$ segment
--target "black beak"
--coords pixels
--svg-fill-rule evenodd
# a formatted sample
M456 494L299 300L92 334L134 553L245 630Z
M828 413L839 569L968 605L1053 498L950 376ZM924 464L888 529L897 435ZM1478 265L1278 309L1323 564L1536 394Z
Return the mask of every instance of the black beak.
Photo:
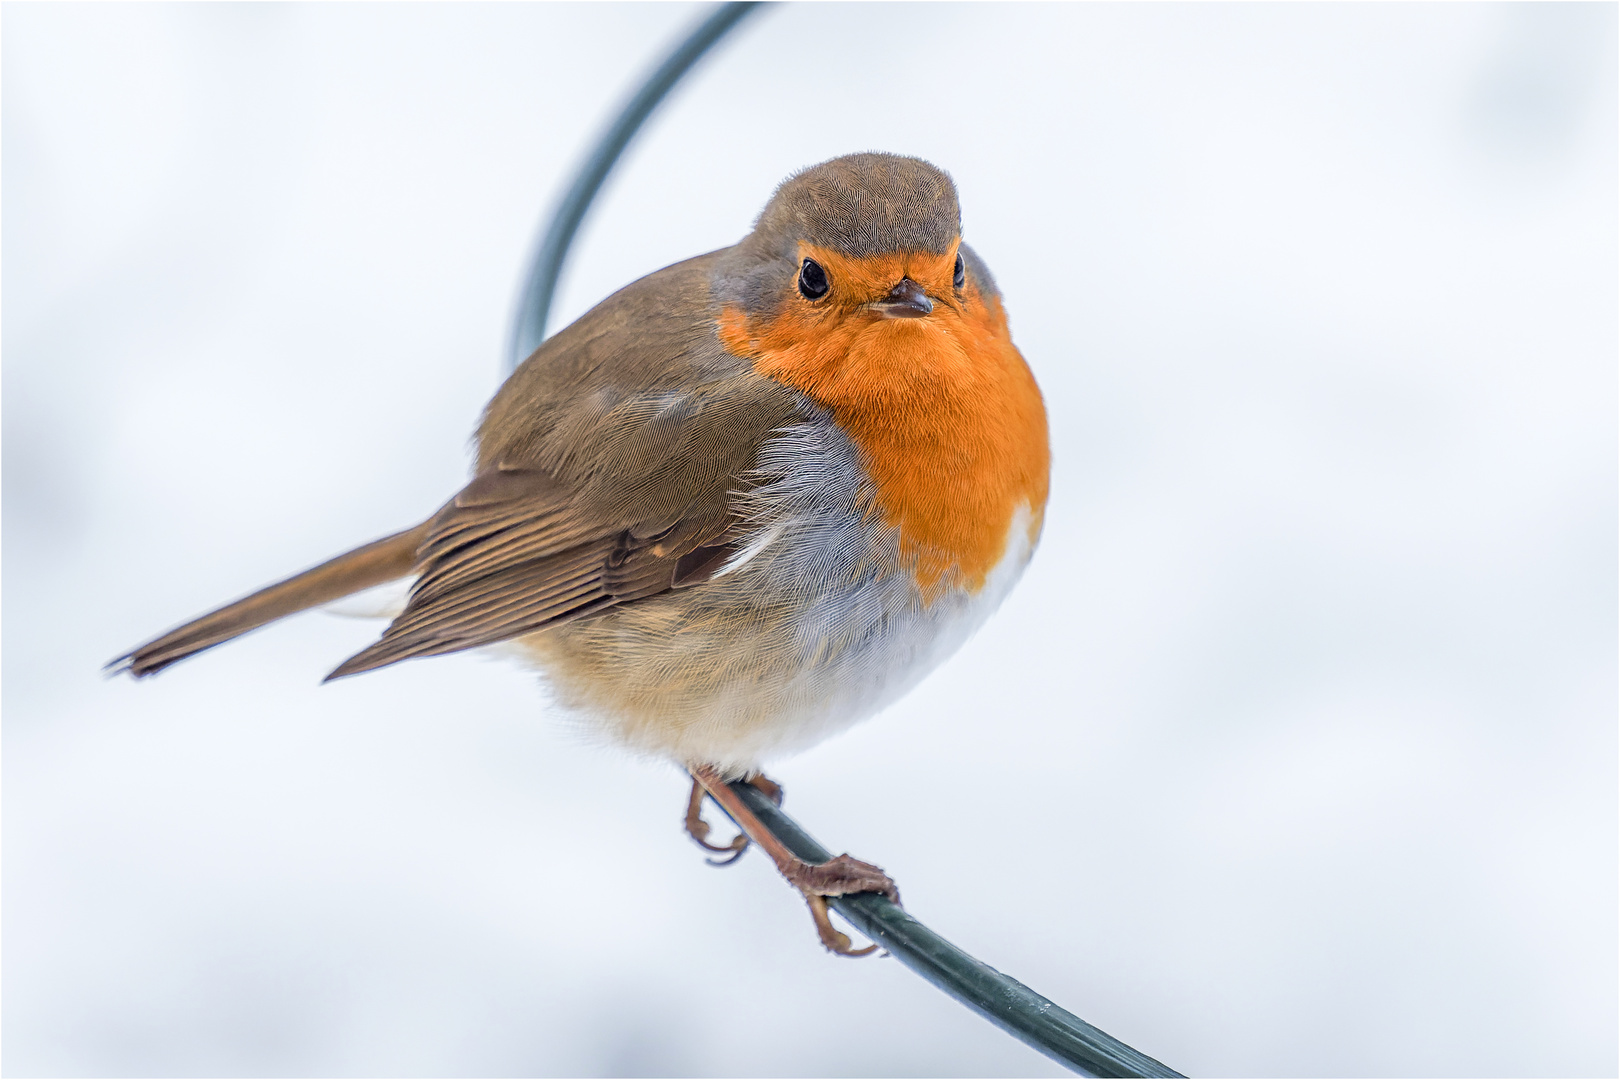
M902 279L890 292L884 300L876 302L872 306L886 317L893 318L922 318L932 313L933 303L918 284L908 277Z

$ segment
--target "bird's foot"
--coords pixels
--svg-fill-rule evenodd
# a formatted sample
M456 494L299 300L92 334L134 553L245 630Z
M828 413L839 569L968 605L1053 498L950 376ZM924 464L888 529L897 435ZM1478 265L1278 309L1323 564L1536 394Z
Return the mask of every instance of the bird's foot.
M798 858L766 827L711 766L695 766L690 769L695 780L689 823L702 803L702 792L708 794L754 842L758 843L772 859L782 876L805 896L823 946L836 955L858 957L872 954L878 948L877 944L855 950L849 937L831 925L827 899L863 892L876 892L899 904L898 886L881 868L844 854L817 865ZM748 782L780 805L781 788L759 775ZM688 829L704 846L716 851L702 840L689 824Z
M725 846L712 844L708 840L712 828L702 817L702 804L706 793L702 785L694 779L684 822L685 829L691 838L705 850L722 854L729 853L729 858L705 860L711 865L724 866L736 861L750 845L746 833L740 832Z
M729 855L729 858L705 860L712 866L728 866L742 856L750 844L747 834L741 831L725 846L714 845L707 840L713 828L702 817L702 803L706 793L702 785L694 778L684 823L686 831L699 846L708 851ZM778 806L782 804L784 793L781 786L760 773L749 778L748 782Z
M880 868L844 853L824 863L814 864L795 859L788 863L779 865L779 869L788 882L807 895L828 898L863 892L874 892L884 895L893 902L900 903L896 883Z
M828 951L840 956L855 957L870 955L879 948L875 943L861 949L853 949L850 937L837 929L830 922L827 902L829 898L863 892L878 892L897 904L899 900L897 885L879 867L854 858L846 853L819 865L798 861L779 868L787 880L805 895L821 942Z

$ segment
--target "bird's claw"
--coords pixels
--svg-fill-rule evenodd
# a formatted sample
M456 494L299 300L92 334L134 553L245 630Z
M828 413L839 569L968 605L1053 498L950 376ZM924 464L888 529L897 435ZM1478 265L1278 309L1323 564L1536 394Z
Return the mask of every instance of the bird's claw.
M784 789L778 784L767 777L762 773L758 773L748 779L748 783L767 797L776 806L780 808L784 800Z
M712 828L702 817L701 810L705 793L702 787L694 781L684 822L685 831L700 847L708 851L723 854L729 854L729 858L704 860L713 866L725 866L737 861L750 844L746 834L740 832L726 845L714 845L707 840Z
M704 845L710 851L730 851L733 853L725 858L704 858L707 864L714 867L724 867L736 862L747 849L749 845L747 838L740 836L733 840L733 848L722 848Z
M830 952L836 955L855 958L870 955L879 948L876 943L860 949L855 949L849 936L835 928L830 920L826 897L812 893L807 893L806 898L822 944Z

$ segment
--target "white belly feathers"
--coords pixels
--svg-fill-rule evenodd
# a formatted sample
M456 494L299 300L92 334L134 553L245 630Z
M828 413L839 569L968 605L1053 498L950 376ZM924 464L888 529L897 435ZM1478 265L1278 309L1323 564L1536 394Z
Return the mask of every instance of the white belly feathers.
M897 532L881 522L852 444L829 420L788 428L763 448L755 468L761 483L741 498L743 510L759 531L714 579L527 636L515 643L547 676L557 702L615 744L686 763L709 763L739 776L759 768L764 759L809 747L892 704L963 643L1000 604L1028 562L1031 545L1027 507L1013 517L1002 559L977 593L945 590L926 603L910 571L901 566Z

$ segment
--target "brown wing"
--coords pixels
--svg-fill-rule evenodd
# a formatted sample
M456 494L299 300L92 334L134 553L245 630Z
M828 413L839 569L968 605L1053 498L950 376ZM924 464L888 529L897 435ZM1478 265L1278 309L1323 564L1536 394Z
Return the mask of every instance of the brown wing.
M709 288L714 256L705 256L662 270L629 286L549 340L519 368L490 403L479 431L479 475L431 523L418 555L418 578L405 610L377 643L344 663L330 677L352 675L409 658L446 653L505 640L706 579L722 566L740 529L731 505L764 441L785 425L807 418L804 399L722 349L716 334Z
M328 679L356 674L410 658L448 653L505 640L708 578L731 550L727 531L735 526L723 502L694 508L684 519L649 536L638 526L605 521L582 508L576 491L543 470L499 465L476 478L428 525L427 538L418 551L418 577L405 609L378 641L337 668Z

